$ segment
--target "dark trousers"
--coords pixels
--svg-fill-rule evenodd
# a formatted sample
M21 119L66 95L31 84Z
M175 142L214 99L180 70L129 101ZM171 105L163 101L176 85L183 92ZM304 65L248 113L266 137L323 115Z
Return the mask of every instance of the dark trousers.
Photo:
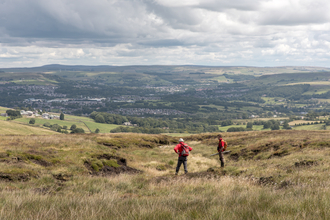
M178 158L178 161L176 169L176 173L178 173L182 163L183 163L184 167L185 174L186 173L188 172L187 167L187 157L181 156Z
M222 146L219 150L219 159L221 162L221 167L224 167L224 163L223 150L222 152L223 148Z

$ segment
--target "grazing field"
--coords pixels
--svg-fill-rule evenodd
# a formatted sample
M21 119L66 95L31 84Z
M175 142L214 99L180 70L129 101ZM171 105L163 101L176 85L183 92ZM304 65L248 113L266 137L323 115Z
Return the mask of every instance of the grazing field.
M103 124L94 122L94 120L90 118L77 116L67 115L65 115L65 120L50 119L50 120L39 117L35 118L35 125L39 125L41 126L45 123L50 123L51 125L56 124L57 124L63 127L63 126L67 126L68 129L70 129L71 125L75 124L78 128L80 128L84 129L85 133L90 133L90 129L93 133L98 127L100 131L100 133L108 133L113 129L119 126L120 125L108 124ZM14 120L25 124L29 124L30 118L28 117L25 117L16 119Z
M316 125L312 124L314 125L308 125L296 126L292 128L295 130L324 130L323 127L324 124L314 124ZM327 127L329 127L328 125Z
M227 131L228 129L233 127L234 128L246 128L246 125L231 125L227 126L219 126L219 130L223 132ZM269 129L263 129L263 125L253 125L252 129L256 131L265 130L271 130Z
M228 148L231 152L225 155L225 168L220 168L217 156L210 157L216 150L217 141L215 133L188 136L184 138L193 149L188 160L188 174L184 176L182 167L178 177L174 175L177 157L173 150L177 139L163 135L127 134L102 134L30 136L0 136L0 173L1 219L327 219L330 214L330 182L329 177L330 165L330 131L256 131L254 132L224 133L224 138L228 143Z
M2 121L0 117L0 135L11 135L9 134L16 135L32 135L30 134L41 135L53 134L56 132L48 130L42 128L31 126L21 124L11 121Z
M288 124L292 126L301 124L314 123L315 121L301 120L295 120L288 123Z
M88 128L86 126L83 122L77 121L59 120L55 119L51 119L35 118L35 125L42 125L48 122L49 123L52 125L55 124L57 124L63 127L63 126L67 126L69 130L71 126L71 125L75 124L78 128L80 128L84 129L85 132L89 132ZM24 117L22 118L15 119L15 121L27 124L29 124L29 122L31 118Z

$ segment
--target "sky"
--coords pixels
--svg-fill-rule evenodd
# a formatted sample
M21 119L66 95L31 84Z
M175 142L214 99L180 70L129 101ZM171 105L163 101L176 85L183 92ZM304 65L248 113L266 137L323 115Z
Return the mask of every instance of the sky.
M31 67L52 64L79 65L190 65L230 66L313 66L330 67L330 1L324 0L92 0L0 0L0 68L15 67Z

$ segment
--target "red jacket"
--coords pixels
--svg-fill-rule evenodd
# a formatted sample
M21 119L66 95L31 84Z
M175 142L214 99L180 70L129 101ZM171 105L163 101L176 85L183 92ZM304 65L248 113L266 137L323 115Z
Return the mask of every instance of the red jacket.
M219 150L224 151L224 147L223 149L224 145L224 142L222 138L220 140L219 138L219 143L217 149L218 153L219 152L221 151Z
M175 146L174 150L176 153L180 152L179 156L180 156L182 151L183 151L183 149L182 145L188 145L183 142L181 142ZM189 151L192 151L193 150L189 145L188 148L189 146Z

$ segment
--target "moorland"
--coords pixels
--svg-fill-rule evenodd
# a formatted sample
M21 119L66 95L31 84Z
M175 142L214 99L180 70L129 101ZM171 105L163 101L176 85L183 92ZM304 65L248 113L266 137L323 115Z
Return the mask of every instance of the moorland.
M215 133L198 134L184 137L185 141L193 148L188 161L189 174L184 175L182 168L178 176L174 175L177 157L173 150L178 138L165 135L139 134L66 134L44 135L0 135L0 171L1 219L327 219L329 215L330 196L329 191L330 138L329 131L292 131L258 131L223 133L231 152L225 155L226 166L221 169L217 157L210 157L216 150L217 141Z

